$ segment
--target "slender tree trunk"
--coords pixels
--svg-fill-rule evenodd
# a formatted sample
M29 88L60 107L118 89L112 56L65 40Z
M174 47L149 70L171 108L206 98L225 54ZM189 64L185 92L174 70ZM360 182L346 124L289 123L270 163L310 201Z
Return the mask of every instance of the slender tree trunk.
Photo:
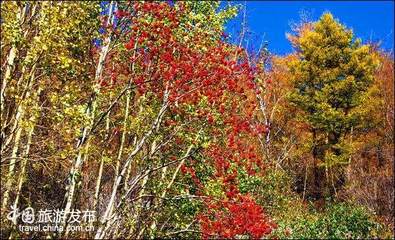
M12 45L7 58L6 63L6 69L2 81L0 96L1 98L1 116L3 117L2 115L4 111L4 104L5 90L8 83L11 78L12 73L14 69L15 68L14 63L18 50L18 49L15 43ZM20 25L23 23L26 16L28 5L30 3L25 3L25 5L22 10L20 10L17 14L17 19Z
M27 166L30 148L32 141L32 136L34 131L34 127L32 127L29 131L28 133L26 147L21 164L21 168L17 187L17 191L15 199L13 205L15 210L16 209L17 209L19 202L21 191L22 187L26 177L25 175L26 171L26 166Z
M13 43L6 61L7 63L5 73L2 79L1 91L0 95L1 99L0 103L1 107L1 136L2 140L1 145L1 154L3 154L8 145L12 142L13 135L16 131L17 126L17 122L14 123L9 135L7 139L5 138L5 134L4 130L8 124L4 115L6 111L6 105L4 101L6 96L6 88L8 83L12 78L12 73L16 67L15 64L15 60L18 56L18 49L21 46L18 46ZM17 16L21 27L21 31L24 31L23 39L27 39L28 34L31 32L32 28L23 29L22 26L27 20L28 8L31 8L30 15L30 22L36 13L39 3L35 3L27 2ZM23 79L23 76L25 76L26 66L22 66L21 75L18 81L17 88L18 90ZM32 5L32 7L28 7Z
M169 191L173 184L180 170L182 165L184 164L186 159L189 155L192 149L193 145L190 145L187 150L185 154L175 170L170 181L160 196L159 201L159 206L162 205L164 199L168 191ZM157 224L155 218L150 226L151 231L155 231L156 227Z
M6 182L5 189L3 196L2 209L7 209L8 202L9 198L9 196L13 182L14 171L16 163L16 159L19 148L19 145L21 137L22 131L22 127L19 126L15 135L15 139L14 144L11 155L10 163L8 173L6 178ZM18 108L18 116L23 116L24 113L22 108Z
M102 239L105 235L108 228L108 224L112 216L112 210L113 210L112 206L114 206L119 187L121 183L122 179L124 179L126 172L128 168L135 156L139 153L146 141L154 132L159 126L162 118L168 106L168 98L169 92L166 90L164 94L164 98L162 106L156 118L149 131L145 133L145 135L141 138L133 151L129 154L128 158L123 166L121 171L116 181L112 191L110 200L107 206L107 208L102 218L101 225L96 232L95 239Z
M141 184L141 189L138 195L138 200L135 204L136 208L133 220L135 220L135 224L131 226L129 233L129 234L133 234L133 233L137 228L136 229L136 224L138 224L140 219L141 219L140 215L142 211L142 207L143 201L142 196L144 195L145 191L145 185L147 184L149 177L149 175L146 175L143 179L142 183ZM145 228L144 229L144 225L140 230L137 236L137 239L141 239L141 237L143 233Z
M126 135L127 129L127 125L129 114L130 100L129 91L131 90L128 90L125 95L126 95L126 101L125 108L124 121L121 139L120 146L118 153L116 162L115 175L114 183L113 188L114 188L116 183L116 179L118 178L122 155L123 152Z
M21 104L19 104L16 111L15 118L12 128L8 137L1 145L1 153L5 153L4 152L9 144L11 143L14 137L14 133L15 135L18 131L18 127L20 126L20 122L22 119L21 112L22 107ZM21 71L21 75L18 81L17 89L18 88L19 90L20 84L26 75L26 66L23 66ZM2 125L6 125L5 120L5 119L2 119ZM29 93L28 87L26 87L25 92L28 93ZM24 98L24 94L22 92L21 96L22 100Z
M124 182L125 182L124 187L124 192L127 192L128 186L128 184L132 168L132 164L130 164L127 171ZM135 146L136 145L137 137L134 137L133 146Z
M315 200L320 200L323 196L322 192L323 190L323 182L325 178L325 174L320 165L319 167L320 158L321 156L319 147L317 141L317 134L315 130L313 130L313 145L314 143L313 150L313 166L312 171L313 169L313 181L314 187L313 192L313 196Z
M87 110L87 115L91 120L89 124L83 128L82 135L77 145L77 149L78 151L76 159L71 169L69 176L69 183L67 187L67 191L65 196L66 204L64 210L66 214L69 213L73 204L76 187L78 180L77 178L83 163L83 154L87 151L86 147L88 142L87 135L90 131L94 123L94 119L96 114L97 101L96 100L97 96L100 92L99 82L101 78L105 60L108 53L111 41L111 36L108 36L105 40L99 56L99 61L96 68L94 93L91 100L91 105ZM112 1L110 4L108 14L108 20L107 24L112 26L113 22L113 11L115 7L116 3ZM66 227L66 218L63 223L64 227ZM67 237L67 231L66 234Z
M97 211L98 209L98 204L100 192L102 175L103 175L104 163L104 157L102 153L102 159L101 157L100 164L98 173L98 177L96 182L94 199L93 208L93 209ZM109 117L110 113L109 113L106 118L106 134L105 141L107 141L109 137L109 129L110 119Z
M120 162L122 157L123 150L126 136L127 120L129 115L129 109L130 99L128 93L131 90L128 90L126 94L126 99L124 119L123 129L122 132L120 145L116 161L116 167L115 172L117 177L119 170L120 166Z
M100 195L101 181L103 173L104 163L104 159L102 156L100 163L98 175L96 183L95 192L93 208L94 209L97 211L98 207L99 195Z
M135 232L137 228L138 229L136 225L139 224L140 219L141 219L140 215L142 211L142 207L143 201L142 196L144 195L145 191L145 185L147 184L149 177L148 173L143 179L142 183L141 184L140 189L137 194L138 195L137 200L134 205L135 205L135 210L132 218L134 222L132 222L131 226L129 229L129 236L133 236L134 230ZM156 145L156 140L154 140L151 146L151 151L150 149L149 158L150 156L151 158L155 151L157 144ZM143 233L145 228L141 228L138 234L137 233L137 238L139 239ZM167 167L164 167L163 170L167 169ZM125 188L125 192L127 192L127 188Z
M33 116L31 120L32 124L33 124L29 129L27 133L27 140L25 148L25 153L24 151L23 156L20 168L20 173L17 186L16 195L13 206L15 210L16 209L17 209L19 202L22 187L26 177L26 169L28 161L30 149L32 141L32 138L34 131L37 117L33 114L37 114L32 112ZM42 89L41 88L36 92L36 97L40 95ZM39 107L38 105L37 103L37 107Z
M16 162L16 158L18 157L19 146L23 129L20 123L24 120L25 111L24 100L30 98L31 89L35 78L35 74L36 64L32 66L29 82L27 83L25 95L19 104L16 116L16 131L13 149L12 150L9 168L8 174L6 178L6 182L2 205L2 209L6 209L8 204L10 191L11 191Z
M127 184L129 180L129 177L131 173L132 165L129 165L125 178L124 190L126 193L127 188ZM130 100L132 97L132 91L128 90L130 94L126 93L127 99L126 103L127 107L129 110ZM133 52L133 58L137 57L136 56L137 45L138 41L136 36ZM134 63L133 61L131 70L132 74L134 74L135 66L135 61ZM126 113L125 114L125 118L124 129L124 133L126 130L126 118L127 120ZM133 146L135 146L136 145L137 137L134 138ZM132 83L132 79L130 79L129 83L129 87L130 87ZM116 173L117 175L119 171L119 170L117 168ZM141 107L140 110L141 112ZM128 109L127 111L129 111Z
M306 192L307 183L308 171L308 163L305 163L305 174L304 178L303 191L303 195L302 199L305 200Z
M6 62L7 60L6 72L5 70L4 77L2 82L1 91L1 109L2 117L4 110L4 103L5 91L7 84L11 77L11 72L13 71L14 67L14 62L17 50L15 45L12 45L8 56Z

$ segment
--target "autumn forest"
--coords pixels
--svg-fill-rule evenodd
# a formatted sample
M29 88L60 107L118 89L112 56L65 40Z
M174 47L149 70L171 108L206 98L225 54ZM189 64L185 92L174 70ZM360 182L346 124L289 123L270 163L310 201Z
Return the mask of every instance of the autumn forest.
M231 41L225 30L228 21L243 13L243 4L222 4L216 1L1 1L1 239L138 239L161 238L204 239L394 239L394 54L383 49L378 44L361 39L335 15L325 12L315 21L300 20L286 36L293 49L292 53L280 56L273 53L264 45L253 51L240 44L249 36L240 31L239 42Z

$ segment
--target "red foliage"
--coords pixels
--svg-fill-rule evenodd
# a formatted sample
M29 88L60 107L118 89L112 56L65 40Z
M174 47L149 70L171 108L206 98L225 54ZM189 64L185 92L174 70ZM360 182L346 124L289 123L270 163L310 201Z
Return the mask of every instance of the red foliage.
M254 82L255 70L243 53L243 49L239 49L220 40L213 46L208 46L205 52L194 47L194 41L201 41L201 36L197 36L188 43L177 41L172 32L178 25L183 13L181 9L172 8L167 3L149 2L136 2L133 9L140 14L128 15L118 11L117 16L128 18L131 25L128 39L125 45L130 61L126 63L120 61L117 69L112 69L113 83L121 85L120 81L115 81L121 73L119 69L129 69L122 73L126 75L141 96L148 92L160 99L168 94L169 107L173 114L181 114L182 106L190 105L194 106L203 99L207 99L207 107L199 110L194 116L182 116L186 118L194 117L208 123L207 130L212 139L209 146L204 152L207 164L216 171L211 178L222 179L222 186L225 197L219 200L205 202L207 210L199 215L202 232L204 237L215 235L229 238L238 235L248 235L254 238L258 238L270 233L274 226L265 215L262 208L250 197L239 193L237 173L232 166L245 170L250 175L256 174L263 168L259 153L252 140L257 133L267 131L265 126L254 126L252 120L257 105L255 97L257 90ZM199 190L197 194L202 194L204 187L193 165L181 165L181 171L185 177L190 177ZM138 20L136 16L146 15L158 20L146 22ZM164 120L166 127L177 125L176 120ZM138 71L132 70L134 66L138 66ZM181 144L182 140L178 139L176 144Z
M226 200L208 204L210 208L208 214L199 216L203 237L204 238L216 237L229 238L235 238L236 236L247 235L252 238L261 238L266 235L270 234L276 225L266 217L261 206L257 204L248 196L238 195L235 200L229 201Z

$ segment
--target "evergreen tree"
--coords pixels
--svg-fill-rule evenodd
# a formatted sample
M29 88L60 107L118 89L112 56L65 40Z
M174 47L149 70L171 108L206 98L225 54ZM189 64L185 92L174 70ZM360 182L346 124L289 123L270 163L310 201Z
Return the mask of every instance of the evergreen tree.
M333 195L336 190L336 182L333 177L336 170L340 177L340 186L342 181L341 166L349 163L353 147L352 136L353 129L361 125L363 121L358 111L354 111L361 103L363 96L373 81L376 64L376 59L367 45L362 45L360 39L355 39L352 31L341 24L329 13L324 13L319 21L314 23L310 28L301 28L296 37L291 38L291 41L298 52L298 58L289 63L292 76L293 89L289 95L290 102L302 111L298 115L298 119L306 123L311 134L311 140L310 145L314 160L312 176L313 183L312 196L317 199Z

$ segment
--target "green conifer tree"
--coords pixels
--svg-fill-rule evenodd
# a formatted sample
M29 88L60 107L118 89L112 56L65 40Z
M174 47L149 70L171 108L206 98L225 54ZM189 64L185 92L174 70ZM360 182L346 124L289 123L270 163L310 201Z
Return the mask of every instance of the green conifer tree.
M302 28L292 42L298 53L298 58L288 64L292 75L293 90L289 93L289 100L295 107L301 110L297 117L307 124L312 137L310 144L314 160L312 176L313 186L311 193L316 200L333 195L336 190L332 175L336 170L342 179L342 172L341 168L349 162L353 147L352 142L352 135L353 129L361 125L362 121L357 111L352 111L361 104L362 97L373 81L377 62L368 45L362 45L360 39L355 39L352 31L341 24L329 13L324 13L320 19L308 28Z

